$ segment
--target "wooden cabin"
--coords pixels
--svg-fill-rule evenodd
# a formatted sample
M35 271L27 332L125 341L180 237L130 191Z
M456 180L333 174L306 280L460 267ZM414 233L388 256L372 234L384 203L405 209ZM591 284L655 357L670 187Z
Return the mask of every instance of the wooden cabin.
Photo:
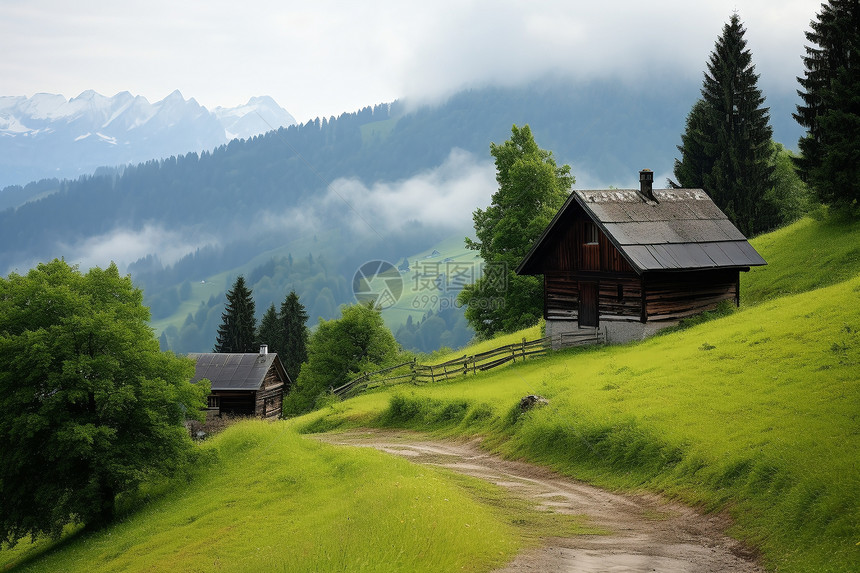
M739 272L767 263L702 189L673 189L653 190L653 172L644 169L640 174L640 190L594 190L574 191L517 268L517 274L544 276L544 312L547 336L587 329L600 331L608 342L624 342L643 338L686 317L714 308L723 300L739 304Z
M188 354L196 363L195 375L192 382L207 378L211 383L211 392L207 399L208 404L207 416L219 416L223 414L242 416L251 416L266 419L280 418L284 394L292 387L292 382L276 353L269 353L266 345L262 345L259 353L210 353Z

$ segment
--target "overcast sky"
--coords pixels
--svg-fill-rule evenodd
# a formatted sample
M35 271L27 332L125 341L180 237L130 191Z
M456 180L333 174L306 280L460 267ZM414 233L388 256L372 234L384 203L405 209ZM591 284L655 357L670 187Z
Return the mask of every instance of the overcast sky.
M209 108L244 104L251 96L270 95L301 122L400 98L438 98L464 87L517 82L557 70L587 78L617 76L636 81L646 73L654 77L688 77L700 81L707 58L725 22L736 9L747 29L746 37L766 95L775 90L794 93L797 75L802 74L803 33L819 8L819 2L806 0L668 0L538 1L464 0L339 2L328 0L187 0L86 0L0 0L0 95L32 95L39 92L58 93L70 98L90 88L108 97L124 90L156 102L176 89Z

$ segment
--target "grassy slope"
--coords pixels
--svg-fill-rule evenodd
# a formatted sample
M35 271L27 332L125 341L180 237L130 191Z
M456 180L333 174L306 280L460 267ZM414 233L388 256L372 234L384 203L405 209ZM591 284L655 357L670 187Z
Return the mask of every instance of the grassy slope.
M741 273L741 286L742 304L754 304L788 294L803 292L838 283L860 274L860 234L855 223L836 220L817 221L807 218L780 230L758 237L751 242L768 263L765 267L754 268L748 273Z
M860 367L860 280L856 258L859 232L839 224L805 221L756 241L771 265L773 280L764 271L747 282L750 296L760 302L730 316L635 345L560 353L550 358L500 370L444 386L409 388L367 395L317 414L311 428L333 427L342 422L390 424L461 434L483 434L500 452L549 464L559 470L612 487L644 487L669 493L711 509L729 510L736 520L735 533L761 548L767 564L782 571L860 571ZM535 392L550 398L550 406L517 418L515 406L522 395ZM803 254L806 240L831 250L809 257ZM767 291L810 291L766 301ZM844 277L847 272L856 276L833 286L810 290ZM804 265L796 276L782 265Z
M659 490L714 510L728 510L736 519L734 533L761 548L766 564L781 571L860 571L860 476L857 453L860 449L860 276L822 289L771 300L759 293L759 303L721 319L635 345L568 351L435 387L401 387L370 393L282 425L243 424L205 446L219 452L220 462L200 471L189 485L176 488L104 533L73 537L64 547L15 569L21 571L88 570L257 570L339 570L348 562L352 568L400 570L487 569L515 550L518 537L504 517L475 504L474 490L463 490L440 474L366 451L346 451L297 439L291 427L320 430L346 424L398 425L453 435L483 435L490 446L509 455L545 463L572 475L611 487ZM744 280L749 296L775 285L783 291L804 291L829 281L834 259L852 265L858 232L832 225L806 221L755 241L772 266ZM806 261L803 274L794 278L781 266L795 263L809 240L823 242L826 235L833 251ZM540 393L550 399L549 406L520 416L515 404L526 393ZM463 515L484 515L483 535L471 536L477 529L461 527ZM27 549L0 553L0 566L33 552ZM458 512L441 500L456 495ZM532 338L534 333L517 333L511 339Z
M55 551L47 541L0 552L0 567L29 572L201 571L486 571L507 561L523 543L511 517L474 499L499 497L487 488L366 449L337 448L301 437L285 425L250 422L233 427L204 446L211 460L187 483L168 484L153 500L105 531L70 535Z
M481 259L476 256L476 252L465 248L462 234L457 234L443 240L424 251L407 257L410 265L410 270L401 274L403 290L397 304L383 311L382 316L387 326L394 331L405 322L411 314L413 321L420 321L427 312L443 310L456 305L456 300L459 290L454 285L455 273L458 268L468 277L478 277L481 271ZM436 281L438 273L445 274L444 282ZM432 256L433 251L438 251L438 255ZM390 261L395 265L401 261Z

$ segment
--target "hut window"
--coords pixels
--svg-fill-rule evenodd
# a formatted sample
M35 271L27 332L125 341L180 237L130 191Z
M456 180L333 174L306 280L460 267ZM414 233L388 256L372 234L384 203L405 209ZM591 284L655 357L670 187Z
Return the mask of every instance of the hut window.
M585 225L585 244L598 244L598 230L596 226L593 222L588 221Z
M623 286L619 284L618 286L617 284L617 302L622 302L623 300Z

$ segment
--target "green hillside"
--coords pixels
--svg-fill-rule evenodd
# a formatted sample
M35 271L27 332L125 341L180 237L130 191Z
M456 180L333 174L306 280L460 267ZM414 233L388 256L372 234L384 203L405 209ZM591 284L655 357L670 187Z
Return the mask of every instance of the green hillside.
M663 492L713 511L728 511L735 519L734 533L762 550L765 563L781 571L860 571L860 457L860 276L855 265L852 278L821 289L814 286L836 282L856 256L860 228L844 224L806 220L755 241L772 265L747 278L748 295L758 302L723 318L637 344L562 352L550 357L434 387L407 387L362 396L327 412L318 412L308 429L350 424L396 425L451 434L484 435L488 444L505 454L547 464L570 475L613 488L644 488ZM550 406L518 417L516 406L521 396L534 392L549 398ZM779 265L805 261L799 281ZM768 299L764 289L773 287L801 294ZM801 253L818 245L831 245L832 251L809 258ZM832 269L834 259L844 266Z
M252 421L236 425L202 446L205 461L188 479L151 487L135 500L124 500L126 506L137 505L114 525L98 532L72 531L60 542L22 543L13 549L0 551L0 568L19 572L214 571L246 572L273 571L296 572L388 571L488 571L502 564L531 540L523 523L530 521L535 532L586 532L573 517L549 517L521 504L506 504L495 488L472 479L411 464L368 449L357 450L326 445L301 437L283 423L272 424Z
M804 220L753 242L771 264L744 277L742 308L727 316L631 345L570 350L442 384L380 389L282 424L244 423L201 446L210 461L181 485L163 485L148 492L151 500L129 512L121 522L103 532L73 536L53 549L46 543L0 552L0 564L24 560L14 571L257 570L261 568L290 571L349 570L489 570L508 559L528 539L513 525L519 522L474 484L372 452L327 447L296 434L357 426L397 426L430 432L438 436L482 436L486 446L504 455L548 465L563 473L612 489L654 491L733 518L732 534L758 549L768 569L788 572L860 570L860 329L860 272L855 265L860 228L830 221ZM519 398L532 392L548 398L548 406L520 413ZM801 253L826 245L831 249L810 258ZM466 528L460 522L466 514L481 524ZM535 338L536 328L507 336ZM783 266L804 264L797 276ZM381 564L387 558L399 568Z
M855 222L838 218L823 218L819 220L805 218L791 225L753 239L751 243L769 264L765 267L759 267L741 275L741 294L742 304L755 304L784 295L802 292L838 283L860 274L860 233Z
M167 316L153 319L151 323L157 337L165 333L170 349L179 353L208 351L212 347L226 300L225 293L239 274L245 275L253 292L258 320L272 302L278 308L290 289L295 289L310 316L308 326L313 329L321 318L328 320L337 317L339 305L355 303L352 287L353 275L365 260L354 263L343 260L340 243L343 239L342 233L338 229L317 233L313 238L299 239L257 255L243 264L213 275L203 276L181 275L179 282L168 287L176 306ZM383 319L394 334L410 319L417 324L429 313L439 316L441 311L447 311L441 332L448 331L448 336L435 336L450 347L464 346L475 334L467 325L462 311L455 302L464 280L472 283L481 273L481 259L465 247L461 232L433 244L429 248L387 261L396 266L407 260L410 268L399 273L400 295L396 303L383 311ZM425 337L425 347L417 350L432 351L439 347L439 342ZM383 289L386 276L373 281L372 287ZM148 296L146 289L147 302L156 310L158 296ZM188 282L186 296L180 296L183 282ZM295 260L295 264L285 264L288 257ZM308 265L309 255L314 262Z

